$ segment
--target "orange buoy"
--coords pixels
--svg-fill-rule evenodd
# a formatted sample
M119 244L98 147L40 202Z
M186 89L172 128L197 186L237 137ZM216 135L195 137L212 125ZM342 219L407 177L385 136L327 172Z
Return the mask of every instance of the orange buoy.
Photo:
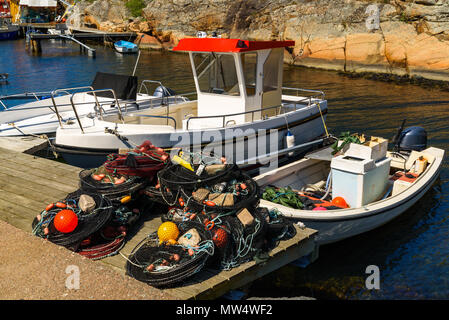
M48 205L47 206L45 209L45 211L49 211L53 209L54 207L54 203L52 203Z
M147 271L152 272L155 268L154 264L150 264L146 269Z
M344 198L340 197L335 197L332 201L331 203L336 206L342 207L345 208L349 208L349 206L346 202Z
M126 180L123 176L122 177L118 179L114 179L114 184L116 185L124 183Z
M65 209L67 206L65 203L61 202L56 202L55 206L58 208Z
M74 211L68 209L64 209L57 213L53 221L55 228L59 231L63 233L69 233L73 231L77 227L78 223L78 217Z
M214 231L212 239L216 247L221 249L225 247L228 241L228 235L226 231L222 228L216 228L216 230Z
M216 205L215 202L209 200L204 202L206 203L205 204L208 206L212 206L212 207Z

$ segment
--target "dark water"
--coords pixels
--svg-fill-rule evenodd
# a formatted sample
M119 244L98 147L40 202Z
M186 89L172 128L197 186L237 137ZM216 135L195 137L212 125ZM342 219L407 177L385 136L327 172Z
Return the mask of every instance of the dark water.
M380 228L352 239L320 248L320 255L318 260L304 269L289 265L255 282L252 287L249 295L279 297L305 295L321 298L367 299L449 299L449 186L449 169L446 157L439 181L423 199L397 219ZM362 79L353 79L332 72L286 66L284 73L284 86L324 90L329 108L327 124L330 131L336 135L344 131L358 132L391 138L403 119L407 119L406 126L419 125L427 129L430 145L448 150L449 92L406 84L399 84ZM56 89L90 84L97 71L132 74L137 55L121 55L108 48L96 45L97 53L96 59L80 53L77 46L68 43L64 45L59 42L48 42L43 45L41 56L34 56L25 50L25 40L0 42L0 73L9 73L9 84L0 86L0 94ZM154 52L142 52L136 74L141 79L159 80L177 92L192 92L194 88L189 61L186 54ZM380 268L380 290L369 290L365 288L366 268L371 264Z

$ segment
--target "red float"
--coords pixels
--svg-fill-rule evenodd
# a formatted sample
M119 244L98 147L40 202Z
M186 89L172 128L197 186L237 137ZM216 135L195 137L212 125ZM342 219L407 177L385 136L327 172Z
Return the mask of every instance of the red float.
M73 231L77 227L78 223L78 217L74 211L68 209L64 209L57 213L55 217L53 222L56 229L60 232L65 233L69 233Z

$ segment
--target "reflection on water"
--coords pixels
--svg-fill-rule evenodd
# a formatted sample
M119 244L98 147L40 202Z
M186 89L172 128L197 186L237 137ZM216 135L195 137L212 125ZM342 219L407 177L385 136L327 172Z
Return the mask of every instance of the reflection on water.
M412 208L395 220L380 228L354 238L320 248L319 259L305 269L292 266L287 266L254 283L250 295L285 296L308 295L327 298L366 299L445 299L449 297L449 222L447 218L449 210L449 170L446 156L440 179L427 195ZM331 132L337 135L344 131L358 132L392 138L403 119L407 119L406 126L421 125L427 130L430 144L436 147L448 149L449 92L406 84L397 84L342 76L337 73L290 66L284 68L284 86L323 90L328 100L329 112L327 118L327 124ZM9 73L9 84L0 86L0 94L48 90L86 85L91 83L97 71L126 74L132 74L137 55L122 55L102 46L94 46L97 51L96 59L79 53L78 46L68 43L55 42L42 45L42 54L34 57L25 51L25 40L0 42L0 73ZM190 92L195 90L187 54L152 51L142 51L136 74L140 80L146 79L159 80L179 93ZM365 289L366 269L367 265L377 265L380 269L380 290L369 290Z

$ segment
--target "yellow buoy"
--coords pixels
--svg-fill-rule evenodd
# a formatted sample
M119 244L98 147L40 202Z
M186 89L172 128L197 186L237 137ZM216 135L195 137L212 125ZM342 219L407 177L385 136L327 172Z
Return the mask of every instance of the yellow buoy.
M179 235L179 230L175 223L169 221L161 224L158 229L157 234L159 239L159 243L162 243L167 241L171 242L176 241Z
M172 157L172 162L176 164L178 164L182 166L191 171L194 171L190 163L186 161L180 157L176 155Z

